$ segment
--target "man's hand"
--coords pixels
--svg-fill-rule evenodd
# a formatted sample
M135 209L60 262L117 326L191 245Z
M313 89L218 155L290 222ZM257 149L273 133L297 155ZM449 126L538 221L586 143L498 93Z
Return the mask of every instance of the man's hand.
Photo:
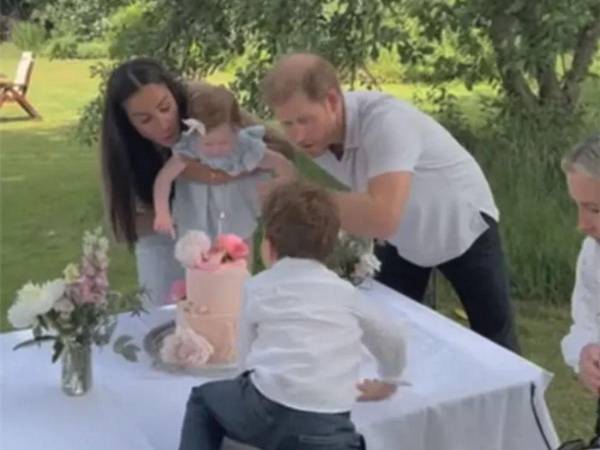
M579 377L583 385L595 394L600 395L600 344L591 343L583 347L580 355L579 368Z
M396 390L396 385L378 380L374 379L366 379L357 385L357 387L361 393L357 400L361 402L370 401L377 401L385 399L391 396Z
M273 172L274 177L266 182L259 182L257 188L260 202L263 203L273 189L280 185L293 180L297 177L297 172L293 163L282 155L267 148L264 159L260 163L259 168L265 170L269 170Z

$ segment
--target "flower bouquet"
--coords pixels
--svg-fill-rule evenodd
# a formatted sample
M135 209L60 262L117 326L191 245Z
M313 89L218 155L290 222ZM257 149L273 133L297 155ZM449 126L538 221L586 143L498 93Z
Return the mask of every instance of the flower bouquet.
M116 314L126 309L130 309L134 315L139 315L143 310L141 298L144 292L139 291L125 295L109 289L107 274L109 264L108 251L108 240L99 229L85 232L83 239L83 254L80 264L68 264L63 273L63 277L41 284L27 283L18 292L15 301L8 311L8 321L16 328L32 328L33 338L19 344L14 349L50 341L54 343L52 361L57 361L62 355L63 367L62 389L69 395L81 395L91 387L91 344L102 346L108 344L117 324ZM124 356L127 360L136 361L139 348L131 342L132 338L128 336L121 336L115 341L113 349Z
M368 278L372 277L380 270L381 264L373 252L374 248L373 240L354 236L349 234L344 231L340 231L337 243L333 253L330 257L327 264L329 268L348 281L357 286L364 282Z
M222 287L224 292L229 292L221 283L226 279L229 286L235 286L239 279L233 273L240 274L244 279L247 275L246 266L246 258L249 253L249 248L241 238L232 234L220 234L212 243L207 235L200 231L190 231L176 243L175 256L188 271L187 281L190 285L186 287L186 280L178 280L172 286L169 298L170 302L179 303L177 315L175 332L164 338L159 353L161 361L182 369L191 369L204 366L211 358L221 359L226 339L223 335L223 323L237 319L237 308L224 306L229 304L233 298L226 295L221 299L213 298L215 292L220 292ZM187 291L203 293L203 301L199 303L187 299ZM198 333L198 326L192 326L189 320L199 320L204 324L201 328L202 334ZM226 278L211 277L209 282L205 275L215 272L225 274ZM213 316L211 311L217 301L220 305L218 316ZM229 269L234 269L231 273Z

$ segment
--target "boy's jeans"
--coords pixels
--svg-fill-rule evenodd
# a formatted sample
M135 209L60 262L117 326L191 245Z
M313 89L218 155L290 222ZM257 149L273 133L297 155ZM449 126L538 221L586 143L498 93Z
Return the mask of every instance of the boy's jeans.
M292 409L267 399L255 388L247 372L234 379L212 382L193 388L188 402L183 425L179 450L219 450L225 436L265 450L360 450L365 448L363 439L356 431L348 413L329 414L308 412Z

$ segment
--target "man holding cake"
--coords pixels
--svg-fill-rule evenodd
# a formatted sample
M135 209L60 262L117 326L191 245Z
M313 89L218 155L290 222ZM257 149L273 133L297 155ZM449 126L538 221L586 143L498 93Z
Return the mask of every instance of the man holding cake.
M371 306L355 287L328 269L324 263L334 248L340 225L338 211L329 194L322 189L298 181L274 188L263 206L264 236L260 254L267 269L246 282L240 322L240 362L243 373L235 379L208 383L193 389L188 401L179 450L197 449L218 450L225 436L263 449L362 449L365 445L349 417L354 400L379 400L392 395L405 364L405 344L401 328ZM377 359L380 380L367 380L359 383L359 369L362 356L362 342Z

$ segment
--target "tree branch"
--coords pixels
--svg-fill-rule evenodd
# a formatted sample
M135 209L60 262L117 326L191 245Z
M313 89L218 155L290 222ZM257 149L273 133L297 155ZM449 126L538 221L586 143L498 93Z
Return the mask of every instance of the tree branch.
M593 9L593 20L580 32L572 63L571 68L564 77L563 88L564 93L571 104L575 104L578 99L580 91L580 84L587 74L597 48L600 37L600 6Z
M522 70L515 66L513 62L516 51L514 43L514 36L518 21L517 17L501 12L497 12L492 18L489 33L496 56L497 64L504 88L508 94L517 98L529 109L535 109L538 103L537 98L531 89L524 76Z

